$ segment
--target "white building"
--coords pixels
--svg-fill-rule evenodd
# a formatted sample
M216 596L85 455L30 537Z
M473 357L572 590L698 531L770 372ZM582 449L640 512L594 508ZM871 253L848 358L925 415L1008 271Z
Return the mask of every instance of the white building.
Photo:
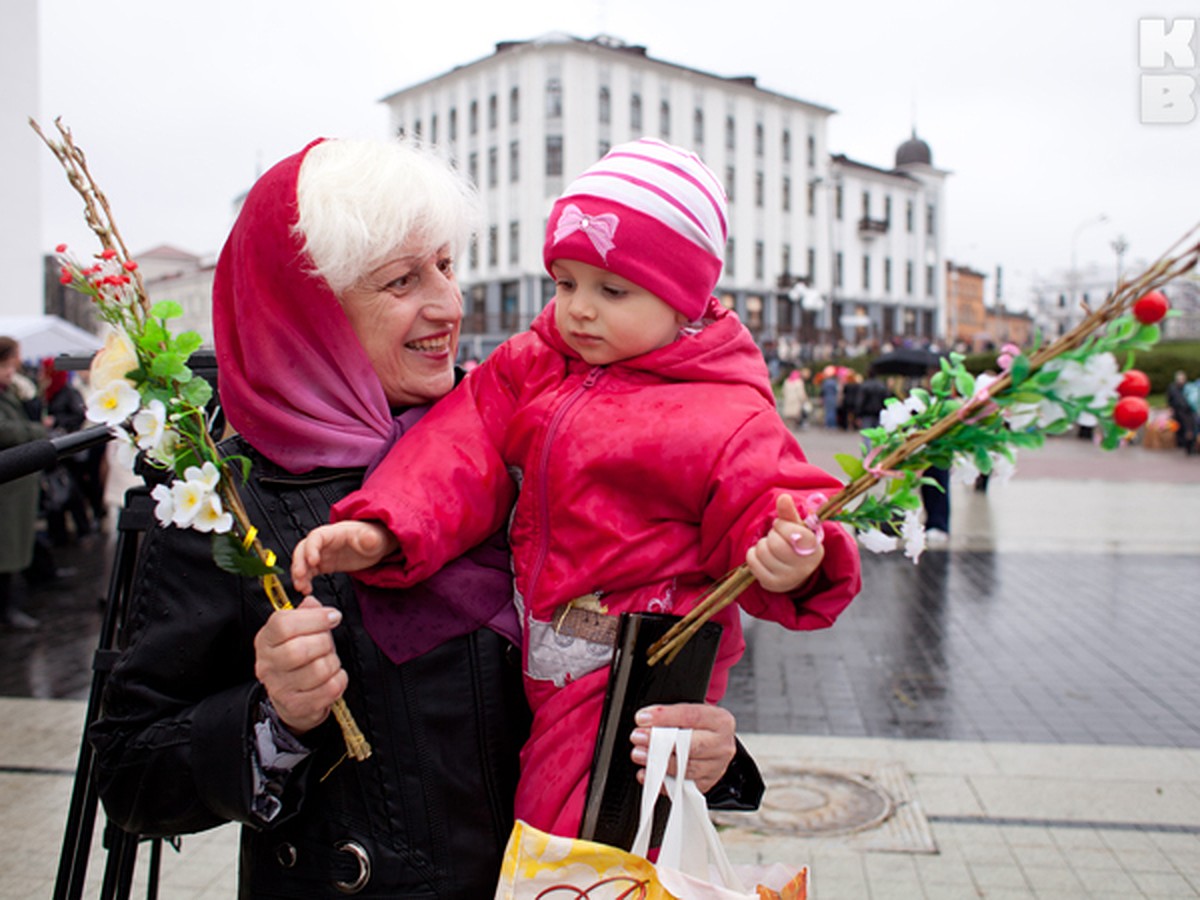
M5 0L0 6L0 34L4 34L4 51L0 55L0 156L4 171L0 177L0 270L4 274L4 287L0 294L0 315L34 315L43 313L43 249L41 245L40 164L43 154L49 153L28 125L28 118L39 112L38 7L36 0Z
M478 184L487 213L484 231L458 269L466 293L465 352L481 356L514 331L524 329L554 293L542 266L543 229L553 201L571 179L615 144L648 134L695 150L724 181L730 202L730 239L718 292L762 341L856 341L906 335L928 338L943 329L944 289L941 284L943 235L942 190L945 172L932 167L928 147L914 139L893 172L829 156L825 127L833 109L759 88L752 76L729 78L654 59L643 48L604 36L588 40L553 33L534 40L498 43L495 53L385 97L395 133L417 137L438 148ZM839 191L845 216L835 216ZM912 289L907 289L906 271L913 269ZM905 228L911 205L913 230ZM842 283L834 276L840 258Z

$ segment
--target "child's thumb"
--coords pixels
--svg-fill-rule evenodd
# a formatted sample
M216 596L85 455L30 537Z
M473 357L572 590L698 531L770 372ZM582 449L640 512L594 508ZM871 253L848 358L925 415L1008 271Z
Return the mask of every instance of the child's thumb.
M803 519L800 514L794 497L789 494L785 493L778 496L776 504L776 514L779 519L786 521L797 523L802 523Z

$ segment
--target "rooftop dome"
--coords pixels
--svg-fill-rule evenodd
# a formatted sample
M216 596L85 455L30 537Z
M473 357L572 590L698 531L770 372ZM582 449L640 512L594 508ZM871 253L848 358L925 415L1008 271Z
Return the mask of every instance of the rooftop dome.
M911 137L897 148L895 160L896 169L911 164L917 164L932 165L932 155L929 145L924 141L918 138L914 129Z

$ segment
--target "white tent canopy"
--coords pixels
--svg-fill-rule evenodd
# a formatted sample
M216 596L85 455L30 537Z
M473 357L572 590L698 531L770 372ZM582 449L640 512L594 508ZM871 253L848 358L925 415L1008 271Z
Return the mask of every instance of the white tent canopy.
M0 336L9 336L19 341L22 358L27 361L36 361L48 356L56 357L62 354L77 355L90 355L103 345L102 339L57 316L49 315L25 315L21 316L0 316Z

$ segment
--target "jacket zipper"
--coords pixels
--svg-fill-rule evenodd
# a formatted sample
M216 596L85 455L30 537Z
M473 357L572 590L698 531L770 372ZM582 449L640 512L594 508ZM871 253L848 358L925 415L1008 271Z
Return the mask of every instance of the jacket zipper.
M546 476L546 468L550 455L550 449L557 431L565 415L584 393L595 385L604 372L604 366L596 366L591 369L583 381L555 412L547 429L546 437L543 443L536 486L542 525L538 551L531 574L525 599L525 615L530 616L538 582L548 554L550 537L549 530L549 513L548 480Z

